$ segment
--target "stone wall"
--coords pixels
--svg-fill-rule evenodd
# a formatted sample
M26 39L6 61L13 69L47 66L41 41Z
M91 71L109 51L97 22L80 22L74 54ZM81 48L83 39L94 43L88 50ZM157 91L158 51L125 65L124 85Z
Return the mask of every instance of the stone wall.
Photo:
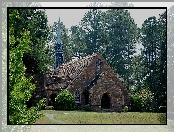
M120 79L116 77L113 71L107 63L105 59L100 55L97 55L92 61L89 66L85 69L84 70L68 88L71 92L72 93L74 93L76 90L81 91L81 104L84 105L85 105L83 92L84 90L96 75L98 73L98 69L96 65L97 60L100 59L102 63L100 73L101 71L101 76L97 81L95 85L89 90L89 103L97 109L100 109L97 107L101 105L101 100L104 93L107 93L110 99L110 108L115 111L121 111L123 106L121 105L129 104L130 98L128 95L128 92L126 88ZM123 100L123 95L124 97L124 103Z

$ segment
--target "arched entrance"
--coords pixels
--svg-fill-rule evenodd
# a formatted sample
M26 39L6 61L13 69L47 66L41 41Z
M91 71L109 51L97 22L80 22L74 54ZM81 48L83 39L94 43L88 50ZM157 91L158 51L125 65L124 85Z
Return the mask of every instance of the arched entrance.
M54 102L55 104L55 99L57 95L55 94L51 94L50 97L50 103L48 103L52 106L56 106L55 105Z
M101 100L101 108L106 109L110 109L110 101L109 96L105 93L104 93Z
M89 92L87 91L84 92L85 101L85 105L89 104Z

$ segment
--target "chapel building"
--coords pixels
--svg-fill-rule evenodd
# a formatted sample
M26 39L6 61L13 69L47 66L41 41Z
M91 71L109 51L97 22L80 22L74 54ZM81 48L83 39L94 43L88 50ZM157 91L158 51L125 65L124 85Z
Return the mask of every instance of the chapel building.
M54 69L50 69L50 71L46 73L39 76L35 77L35 80L37 80L36 86L36 90L32 99L32 104L39 101L41 98L47 98L46 105L54 106L54 101L57 96L62 90L66 89L70 91L74 95L75 101L78 105L78 109L83 109L84 105L89 104L94 111L99 111L102 109L107 109L111 111L120 112L124 107L130 105L130 94L128 90L125 86L123 81L116 76L114 72L108 64L106 60L98 52L80 59L75 60L67 63L64 63L63 45L61 40L60 25L60 17L59 19L58 26L57 41L55 47L55 64Z

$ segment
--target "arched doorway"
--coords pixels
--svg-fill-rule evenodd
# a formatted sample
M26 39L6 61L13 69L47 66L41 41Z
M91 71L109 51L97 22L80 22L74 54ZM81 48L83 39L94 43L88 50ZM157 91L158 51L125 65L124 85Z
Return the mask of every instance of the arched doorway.
M56 106L55 105L54 102L55 104L55 99L57 95L55 94L51 94L50 97L50 103L48 103L52 106Z
M84 92L85 101L85 105L89 104L89 92L87 91Z
M101 100L101 108L106 109L110 109L110 101L109 96L105 93L104 93Z

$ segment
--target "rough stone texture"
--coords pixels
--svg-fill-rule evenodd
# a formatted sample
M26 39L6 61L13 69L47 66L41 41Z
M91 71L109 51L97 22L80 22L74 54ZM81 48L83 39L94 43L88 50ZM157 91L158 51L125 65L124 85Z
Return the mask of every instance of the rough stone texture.
M89 104L93 106L100 106L101 104L101 100L104 93L107 93L110 99L110 108L114 111L121 111L122 109L123 101L123 97L121 96L124 96L124 105L128 105L130 100L129 95L128 97L128 92L122 81L117 78L114 73L110 66L108 65L106 61L100 54L96 54L90 64L75 80L73 84L69 85L68 89L73 93L77 90L81 91L81 103L82 105L85 104L84 99L83 91L96 75L98 71L97 68L96 63L98 59L100 59L102 63L100 72L102 73L101 77L97 80L96 84L89 90Z
M79 109L82 109L85 104L89 103L94 110L95 111L100 111L101 109L102 98L104 94L105 93L106 93L109 99L110 105L110 110L113 111L121 111L122 109L125 105L129 105L130 99L129 93L127 89L124 85L123 81L116 76L111 68L106 61L99 53L74 61L61 65L58 69L54 70L50 70L50 72L38 77L37 88L35 94L38 94L38 97L42 98L43 97L47 97L47 105L51 105L53 103L51 97L54 94L56 97L60 92L61 90L66 89L68 89L74 96L74 94L77 89L80 93L80 103L78 103ZM90 94L89 95L89 99L87 98L85 102L85 92Z

